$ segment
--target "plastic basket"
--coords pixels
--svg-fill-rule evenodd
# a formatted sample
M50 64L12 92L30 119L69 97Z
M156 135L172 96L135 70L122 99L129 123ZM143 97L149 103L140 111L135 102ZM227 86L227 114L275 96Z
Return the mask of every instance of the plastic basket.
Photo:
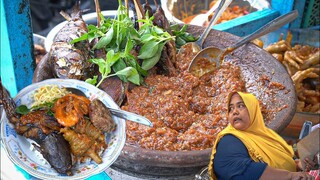
M306 0L306 2L303 17L302 24L302 28L306 28L315 26L320 25L320 0Z

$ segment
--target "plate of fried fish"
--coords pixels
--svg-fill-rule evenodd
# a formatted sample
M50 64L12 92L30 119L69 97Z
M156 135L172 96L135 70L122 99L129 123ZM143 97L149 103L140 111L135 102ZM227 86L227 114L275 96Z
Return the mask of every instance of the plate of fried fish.
M125 120L114 116L110 113L106 111L107 107L119 108L108 94L92 85L82 81L69 79L49 79L38 83L31 84L20 91L14 99L11 99L8 93L2 88L2 94L7 94L4 106L6 113L3 113L1 119L1 138L3 146L8 156L12 162L20 167L33 176L42 179L84 179L96 174L105 171L116 160L125 144L126 135L125 132ZM69 89L76 89L81 91L83 95L74 93ZM101 124L108 125L107 129L99 127Z

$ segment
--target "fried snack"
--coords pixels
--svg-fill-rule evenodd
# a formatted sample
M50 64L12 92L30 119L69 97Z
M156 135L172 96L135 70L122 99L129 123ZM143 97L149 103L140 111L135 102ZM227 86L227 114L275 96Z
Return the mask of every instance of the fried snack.
M83 118L81 118L78 123L74 126L74 130L75 132L88 135L89 137L95 140L98 140L103 142L105 138L105 136L102 131L95 127L90 120Z
M315 80L320 77L320 48L312 47L312 46L297 44L291 47L291 43L293 36L289 31L285 40L283 38L283 34L281 34L279 39L277 43L272 44L265 48L265 50L272 54L277 60L282 63L291 77L294 83L298 98L297 109L298 112L309 112L320 113L320 90L319 85L314 85Z
M288 46L285 40L281 40L277 42L277 43L269 45L269 46L265 48L265 50L272 54L273 53L277 53L281 54L288 50L289 48L290 50L290 46Z
M96 141L95 141L87 135L85 134L81 134L77 133L73 130L70 129L66 127L60 130L60 132L62 132L65 139L69 142L72 154L78 158L88 157L92 158L95 162L99 164L102 163L102 159L101 158L95 150Z
M282 63L285 67L286 68L289 75L292 76L295 74L296 70L295 68L294 70L293 66L292 68L288 62L284 62L284 60Z
M281 62L283 61L283 55L281 54L275 53L271 54L278 60Z
M253 43L258 46L258 47L263 48L264 44L262 40L260 39L253 39L255 40L251 41Z
M299 60L293 52L295 51L286 51L284 55L284 61L287 61L289 64L297 69L300 69L299 63L298 65Z
M309 68L309 69L301 71L298 71L291 77L295 85L296 89L297 92L301 91L303 87L303 80L309 78L317 78L320 76L313 72L314 70L314 68Z
M306 69L316 65L320 63L320 51L317 52L313 54L307 59L304 62L301 66L301 69Z

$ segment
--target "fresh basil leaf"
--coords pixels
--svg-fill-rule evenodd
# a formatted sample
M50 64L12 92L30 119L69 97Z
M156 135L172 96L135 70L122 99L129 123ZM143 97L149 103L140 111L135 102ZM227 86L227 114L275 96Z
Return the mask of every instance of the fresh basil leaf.
M186 32L188 26L187 25L183 25L183 26L180 31L181 32Z
M30 108L29 110L28 107L25 105L20 105L20 106L16 108L16 112L23 115L29 113L30 112Z
M159 35L163 34L164 33L163 29L157 26L153 26L152 30L158 34Z
M185 43L186 45L186 41L180 37L177 37L176 40L176 45L178 45L180 47L184 45Z
M127 66L136 67L138 63L137 62L135 57L129 54L126 54L126 57L124 58L127 65Z
M129 81L135 84L140 85L140 80L138 72L135 68L131 67L127 67L123 69L117 72L116 71L116 75L122 75L126 77Z
M90 44L92 41L93 39L94 41L94 39L99 37L97 34L93 33L88 33L88 40Z
M144 59L141 66L142 69L147 70L151 69L152 67L156 65L156 64L159 60L161 56L162 50L165 43L160 43L159 46L158 50L154 56L148 59Z
M96 85L98 76L93 76L93 78L89 78L84 81L90 84L95 85Z
M149 42L148 42L142 46L139 52L138 58L141 59L147 59L153 57L157 52L159 48L159 42L151 41Z
M84 34L78 38L74 39L69 43L72 44L82 41L89 39L88 38L88 34Z
M92 63L97 64L99 68L99 72L102 74L106 73L105 72L105 60L101 58L97 58L99 59L89 59L88 61Z
M133 72L134 74L134 70L136 73L136 69L132 67L127 67L121 70L116 72L115 74L118 75L123 75L127 77L129 77Z
M127 67L125 61L124 63L123 59L119 59L112 67L113 71L116 72L121 70Z
M108 51L106 56L108 61L108 59L111 60L113 58L114 54L114 50L109 50L111 51Z
M133 47L133 42L129 39L127 42L124 53L127 54L129 54Z
M148 71L141 68L139 64L137 64L136 68L139 73L143 76L146 77L148 75Z
M104 63L105 61L105 60L101 58L98 58L94 59L89 59L88 61L95 64L99 65L100 63Z
M107 58L107 63L108 61L109 66L111 66L115 63L121 58L121 54L118 52L116 53L114 53L112 57Z
M179 25L177 24L172 24L171 26L170 24L170 29L173 31L178 31L179 27Z
M144 34L143 36L142 34L140 41L143 43L148 42L155 39L156 38L152 35L150 34Z
M184 39L188 42L193 42L198 40L199 38L200 37L196 37L188 33L186 33Z
M106 35L101 38L100 39L97 44L94 45L93 49L100 49L109 44L111 41L113 37L113 28L110 28L108 32L107 31Z
M135 28L131 28L129 29L130 33L130 38L134 40L140 40L140 36L136 29Z
M111 74L111 67L109 63L107 62L105 62L104 66L101 66L103 72L99 71L101 72L102 76L106 77L110 72ZM99 69L100 70L100 66Z
M136 73L132 74L130 75L132 76L127 77L128 80L133 83L137 85L140 85L140 76L138 72L136 70Z
M87 26L88 32L93 32L99 29L94 25L90 24Z

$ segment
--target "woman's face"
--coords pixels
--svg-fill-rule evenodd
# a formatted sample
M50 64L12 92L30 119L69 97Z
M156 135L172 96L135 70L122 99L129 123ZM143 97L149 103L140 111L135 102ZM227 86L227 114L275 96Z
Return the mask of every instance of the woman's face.
M228 116L228 120L229 122L235 129L240 130L246 130L250 125L250 118L249 113L241 97L238 93L236 93L232 95L229 105L228 110L229 111Z

